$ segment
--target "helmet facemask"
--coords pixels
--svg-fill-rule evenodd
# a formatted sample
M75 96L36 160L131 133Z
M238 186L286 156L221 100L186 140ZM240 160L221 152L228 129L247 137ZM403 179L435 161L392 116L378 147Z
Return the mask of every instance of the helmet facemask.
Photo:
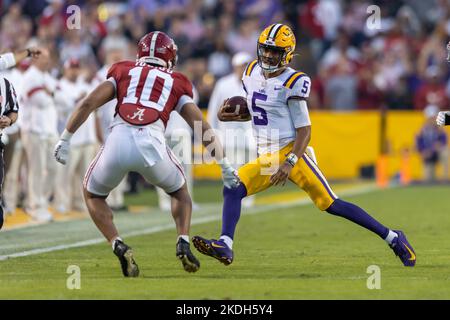
M258 55L258 63L261 68L265 71L271 73L275 72L279 70L285 66L286 58L287 53L284 48L279 47L272 45L263 44L258 42L258 47L257 51Z
M158 66L166 68L169 68L168 63L162 59L155 57L145 56L138 59L139 62L144 63L149 65Z

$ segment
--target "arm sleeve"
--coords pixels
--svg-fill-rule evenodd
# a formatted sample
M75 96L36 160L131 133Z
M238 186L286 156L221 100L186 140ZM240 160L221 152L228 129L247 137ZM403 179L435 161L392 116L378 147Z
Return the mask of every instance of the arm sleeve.
M4 70L9 68L15 66L16 62L13 53L7 53L0 55L0 70Z
M301 127L310 126L311 124L308 111L307 104L305 100L294 99L290 99L289 101L288 99L288 108L291 116L292 122L293 124L296 129Z
M7 115L8 113L15 112L17 113L19 110L19 106L17 96L14 88L12 84L6 79L4 79L5 83L5 89L6 93L5 102L5 109L4 114Z
M302 74L304 75L300 75L297 79L295 79L292 85L292 90L291 88L288 92L287 99L288 101L292 99L306 99L309 97L311 86L311 80L306 74Z

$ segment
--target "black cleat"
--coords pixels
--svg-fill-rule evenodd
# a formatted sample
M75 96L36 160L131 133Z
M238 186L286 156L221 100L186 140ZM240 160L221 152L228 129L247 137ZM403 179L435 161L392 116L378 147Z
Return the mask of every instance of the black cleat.
M123 274L126 277L139 277L139 269L133 257L133 253L131 248L125 244L120 240L116 240L114 244L114 253L118 258L120 262Z
M188 272L194 272L198 271L200 267L200 263L197 259L192 253L190 249L190 244L181 238L180 238L177 243L176 248L176 255L181 261L183 265L184 270Z

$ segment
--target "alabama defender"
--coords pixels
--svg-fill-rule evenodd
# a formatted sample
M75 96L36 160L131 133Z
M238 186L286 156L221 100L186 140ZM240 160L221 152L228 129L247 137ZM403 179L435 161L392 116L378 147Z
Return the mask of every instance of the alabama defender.
M55 148L55 159L64 164L67 160L72 135L88 117L92 112L112 99L117 98L116 113L109 136L89 168L84 179L85 200L90 214L94 222L112 246L120 262L124 276L136 277L140 273L131 249L122 241L113 222L112 212L105 200L111 190L115 188L129 171L137 171L151 183L165 190L171 197L172 211L178 234L176 253L186 271L195 273L199 268L200 264L190 250L189 241L189 233L192 205L181 166L165 143L164 134L166 124L172 111L177 110L192 128L197 120L201 123L203 132L210 129L209 123L202 121L202 113L193 101L192 84L183 74L173 71L177 58L177 48L173 40L164 33L156 31L145 35L138 43L137 62L124 61L113 64L107 75L107 80L100 84L81 104L72 114L60 139ZM216 160L221 163L224 182L229 188L239 184L235 171L224 157L222 147L218 140L214 140Z
M313 159L305 153L311 134L311 125L308 113L307 100L310 90L311 80L305 73L296 71L288 66L294 54L296 41L293 32L288 26L281 24L273 24L262 32L258 40L257 59L249 63L242 77L243 87L246 92L250 114L238 115L232 112L224 112L228 107L226 100L219 112L219 119L223 121L240 121L251 120L256 137L259 157L256 161L248 163L239 169L238 174L242 183L236 188L224 188L224 197L222 231L219 240L210 240L197 236L193 237L193 243L201 253L214 257L226 265L233 262L232 248L235 230L241 211L241 200L245 197L262 191L273 185L284 185L288 178L306 192L318 208L331 214L343 217L375 233L387 242L405 266L415 266L416 258L414 251L402 231L393 231L382 225L363 210L355 205L339 199L333 191ZM275 168L271 165L280 163Z

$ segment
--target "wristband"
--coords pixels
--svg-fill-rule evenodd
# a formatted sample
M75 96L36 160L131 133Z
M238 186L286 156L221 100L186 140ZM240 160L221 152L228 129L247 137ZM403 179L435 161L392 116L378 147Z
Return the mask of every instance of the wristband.
M287 155L286 162L288 163L293 167L295 166L298 160L298 158L294 153L290 153Z
M70 133L66 128L62 134L61 133L60 139L66 141L70 141L70 140L73 135L73 133Z

